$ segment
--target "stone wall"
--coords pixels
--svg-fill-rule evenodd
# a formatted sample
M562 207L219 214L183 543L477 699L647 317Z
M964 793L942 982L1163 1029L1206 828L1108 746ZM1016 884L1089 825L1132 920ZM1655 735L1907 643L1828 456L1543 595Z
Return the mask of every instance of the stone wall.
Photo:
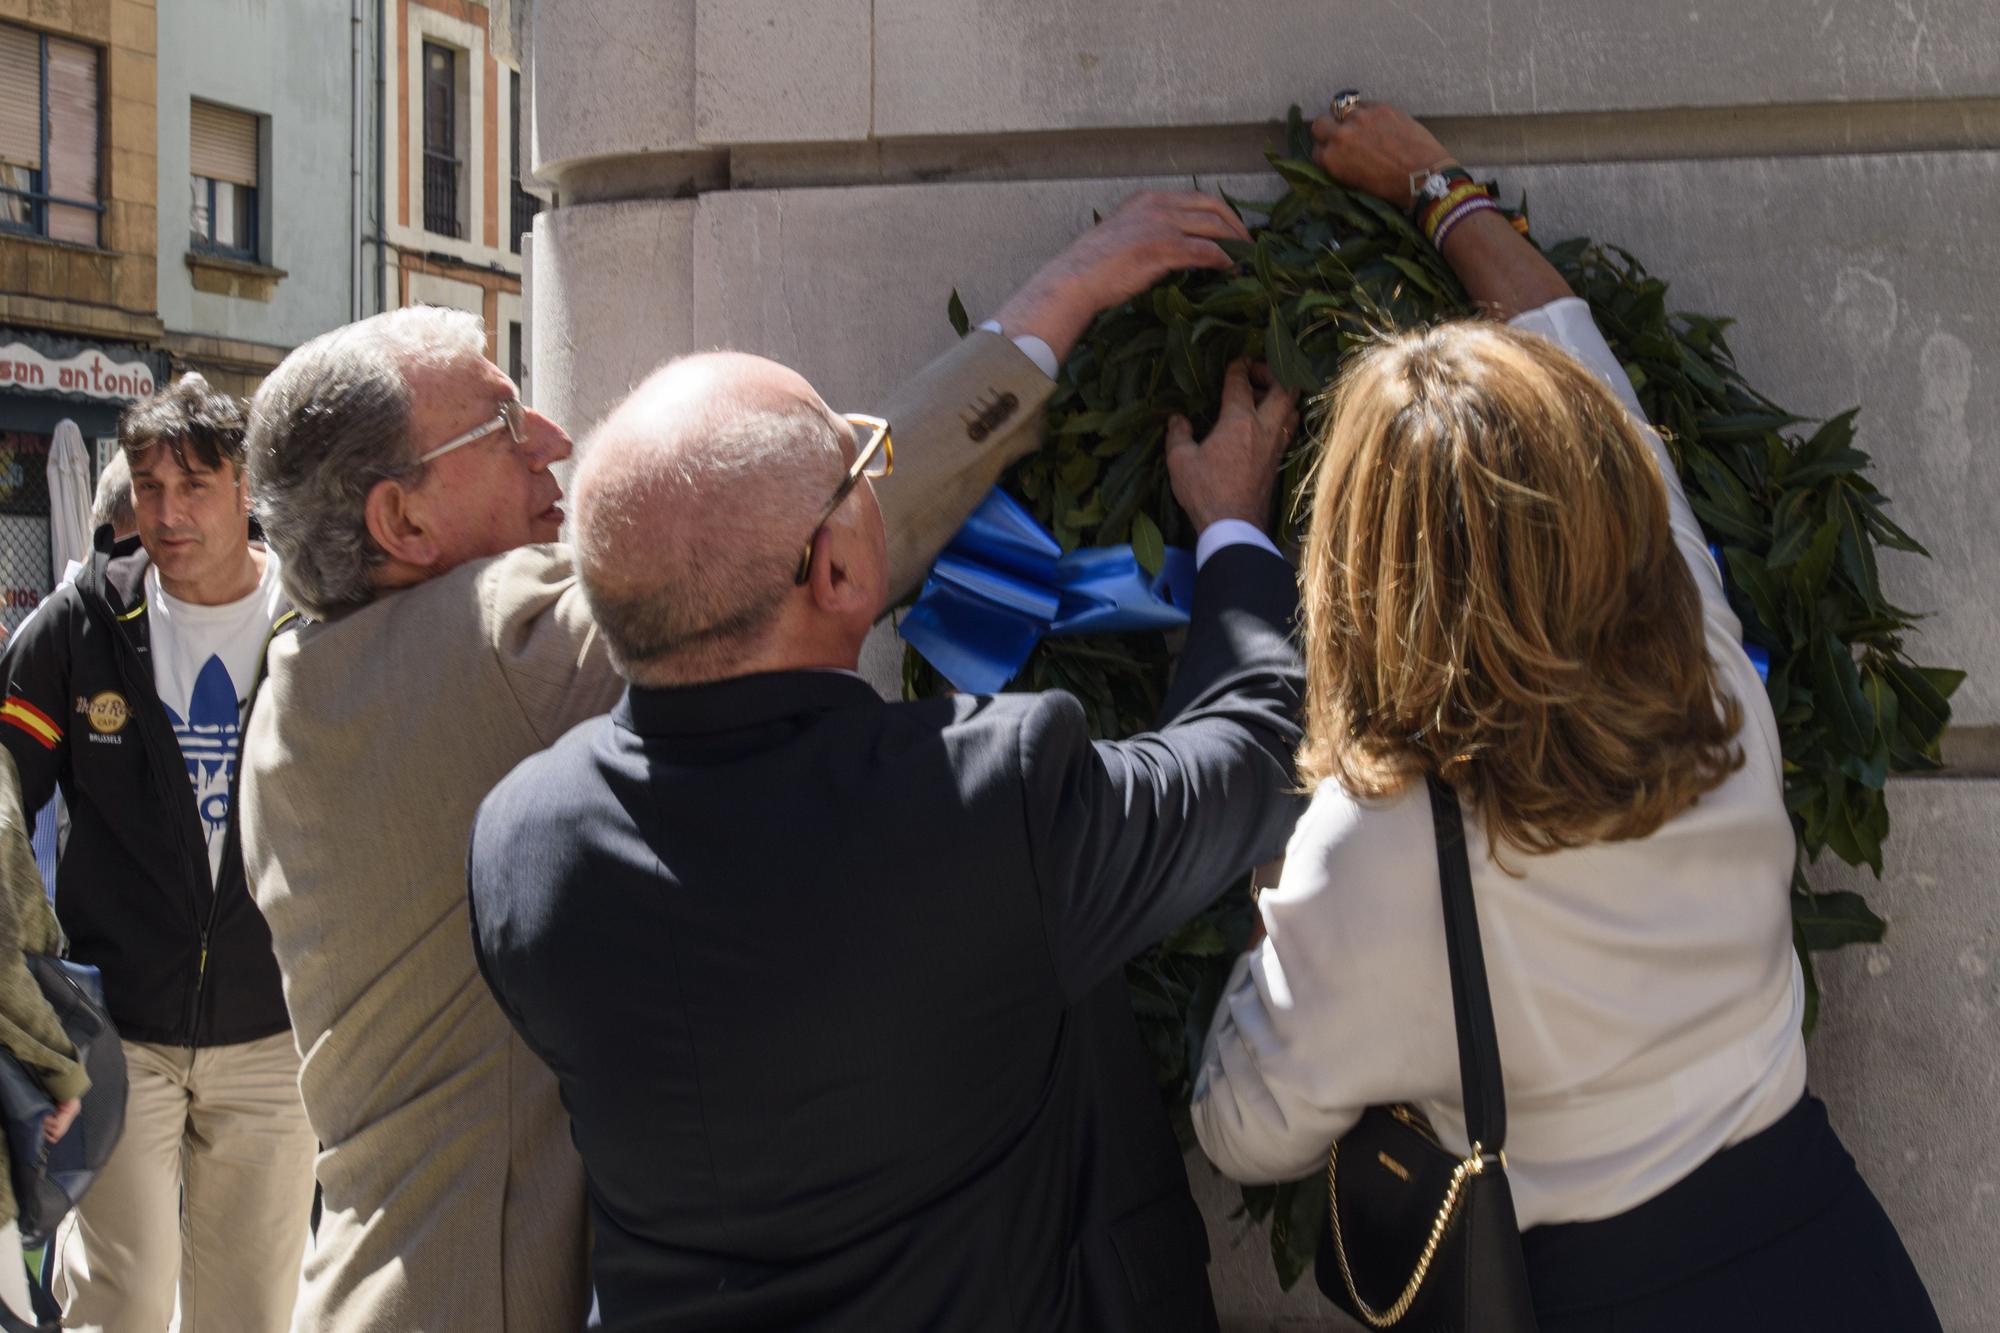
M1739 317L1732 341L1753 382L1806 414L1863 405L1862 436L1900 521L1930 544L1935 560L1887 555L1883 575L1896 600L1931 613L1916 645L1923 660L1970 668L1949 750L1963 760L1949 777L1896 784L1888 882L1869 889L1893 921L1889 943L1829 965L1827 1019L1814 1047L1815 1079L1904 1232L1952 1330L1988 1327L1999 1303L2000 1171L1986 1147L2000 1081L1992 813L2000 796L2000 678L1987 667L2000 643L2000 469L1990 463L2000 413L2000 264L1991 226L2000 204L2000 17L1988 0L1859 6L1816 0L1740 5L1545 0L1411 5L1384 0L1280 0L1227 12L1171 0L1078 5L1054 0L534 0L525 24L535 108L534 167L562 204L537 222L530 316L537 402L580 436L635 379L675 352L723 344L769 354L802 369L837 407L862 408L950 341L944 299L956 286L976 320L1100 210L1140 186L1200 184L1251 198L1274 186L1259 157L1283 108L1352 84L1423 114L1460 154L1528 192L1541 238L1582 232L1627 246L1673 285L1676 305ZM1326 1326L1310 1297L1279 1298L1205 1164L1191 1166L1210 1211L1218 1293L1232 1329Z

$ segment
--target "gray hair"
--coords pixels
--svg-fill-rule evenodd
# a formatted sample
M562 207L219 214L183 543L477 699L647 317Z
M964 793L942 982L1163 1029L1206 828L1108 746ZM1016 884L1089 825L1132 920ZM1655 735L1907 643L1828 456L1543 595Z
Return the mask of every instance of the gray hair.
M318 337L291 353L266 379L253 400L247 441L252 498L268 544L279 554L285 588L294 603L317 619L369 602L374 596L373 572L386 558L368 531L365 512L367 497L379 480L420 475L410 434L412 397L404 371L417 366L448 366L483 357L487 338L479 317L450 308L417 306L385 312Z
M778 409L718 405L703 424L683 423L672 443L651 443L641 458L628 448L607 468L590 449L577 480L576 549L582 586L615 667L626 678L642 684L679 684L719 678L764 638L794 584L795 569L814 516L830 497L846 460L833 421L816 405L801 402ZM674 516L670 524L647 522L662 513Z
M109 524L116 533L128 533L136 528L136 515L134 509L130 466L124 450L114 452L100 473L95 490L91 512L91 526L93 531Z

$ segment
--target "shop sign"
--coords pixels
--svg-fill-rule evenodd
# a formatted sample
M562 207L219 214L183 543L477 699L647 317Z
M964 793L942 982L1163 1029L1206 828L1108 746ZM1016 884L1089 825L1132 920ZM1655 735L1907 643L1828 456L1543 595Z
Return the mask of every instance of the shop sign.
M0 344L0 392L17 391L71 394L105 401L132 402L151 396L155 390L154 372L143 362L115 362L96 349L85 349L65 359L54 359L22 341Z

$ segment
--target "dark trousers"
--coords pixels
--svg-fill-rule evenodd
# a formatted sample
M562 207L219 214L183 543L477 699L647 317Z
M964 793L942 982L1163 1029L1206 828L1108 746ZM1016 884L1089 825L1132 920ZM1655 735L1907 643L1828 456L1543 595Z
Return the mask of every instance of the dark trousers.
M1824 1103L1809 1095L1769 1129L1718 1154L1662 1195L1608 1220L1534 1227L1522 1237L1541 1333L1783 1333L1933 1333L1941 1324L1898 1235L1827 1121Z

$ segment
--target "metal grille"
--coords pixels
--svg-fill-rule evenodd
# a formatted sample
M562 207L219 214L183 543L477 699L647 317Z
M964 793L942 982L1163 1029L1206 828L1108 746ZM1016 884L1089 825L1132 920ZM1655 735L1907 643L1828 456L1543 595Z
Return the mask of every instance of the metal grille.
M541 207L541 200L523 189L517 179L512 185L512 215L511 248L513 253L521 253L521 238L531 229L534 219Z
M49 503L47 465L52 439L48 434L0 432L0 622L10 634L52 590Z
M424 226L426 231L453 238L461 237L458 198L458 161L448 156L427 151L424 155Z

